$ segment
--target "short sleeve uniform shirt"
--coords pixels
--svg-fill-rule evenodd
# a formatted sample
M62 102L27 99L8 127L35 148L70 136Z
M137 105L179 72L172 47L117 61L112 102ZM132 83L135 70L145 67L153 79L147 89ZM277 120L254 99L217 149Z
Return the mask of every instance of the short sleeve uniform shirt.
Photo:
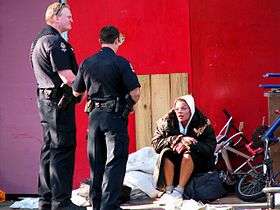
M80 92L88 91L88 95L91 99L98 98L111 98L120 97L122 98L132 90L140 86L139 82L136 75L133 70L129 62L124 58L115 54L115 52L111 49L106 47L101 49L98 53L88 58L81 64L76 78L72 87L76 92Z
M38 34L35 40L32 44L31 51L31 59L33 68L38 85L39 88L56 88L61 86L62 82L58 74L58 71L69 69L75 74L77 74L77 65L74 53L72 48L70 44L66 42L57 30L50 26L47 26Z

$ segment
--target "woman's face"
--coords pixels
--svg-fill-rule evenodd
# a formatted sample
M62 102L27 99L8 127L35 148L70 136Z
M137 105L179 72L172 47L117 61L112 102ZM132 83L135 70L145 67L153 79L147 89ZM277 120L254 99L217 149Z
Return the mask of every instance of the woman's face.
M175 105L174 109L178 120L182 125L186 125L189 120L190 116L191 116L191 112L189 107L187 103L183 101L179 100L175 103Z

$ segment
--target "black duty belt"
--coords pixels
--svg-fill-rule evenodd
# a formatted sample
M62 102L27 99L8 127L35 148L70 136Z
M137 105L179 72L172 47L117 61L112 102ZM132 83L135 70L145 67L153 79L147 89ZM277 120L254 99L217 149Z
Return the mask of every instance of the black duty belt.
M93 105L94 108L105 109L111 109L113 110L115 108L116 104L116 100L109 100L104 102L96 101L92 101Z
M119 112L120 105L118 96L116 99L108 99L102 98L104 99L98 98L97 101L95 97L95 99L91 99L87 101L84 111L87 113L90 113L92 110L97 109L102 110L108 112Z
M58 88L38 88L37 90L37 94L38 96L42 96L47 99L57 99L61 98L61 97L63 93L62 89Z

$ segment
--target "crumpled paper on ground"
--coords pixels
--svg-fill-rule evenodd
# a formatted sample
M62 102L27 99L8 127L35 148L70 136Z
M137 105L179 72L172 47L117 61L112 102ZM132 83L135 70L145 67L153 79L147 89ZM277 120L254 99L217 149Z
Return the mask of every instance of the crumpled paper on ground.
M38 206L39 198L24 198L23 200L19 201L17 201L10 206L10 208L16 208L14 209L21 208L25 208L34 209L38 208Z

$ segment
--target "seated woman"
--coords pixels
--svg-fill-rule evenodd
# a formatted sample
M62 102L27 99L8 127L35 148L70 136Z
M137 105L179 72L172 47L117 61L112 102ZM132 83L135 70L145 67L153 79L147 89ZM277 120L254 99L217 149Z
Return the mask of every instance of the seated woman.
M170 198L182 199L183 195L184 189L190 178L193 173L202 172L207 172L214 167L214 153L216 145L216 140L214 132L209 120L195 107L194 98L190 95L186 95L176 99L173 107L165 116L158 120L156 129L152 141L152 145L157 153L160 153L159 159L155 171L154 176L157 188L165 192L161 200L166 201Z

